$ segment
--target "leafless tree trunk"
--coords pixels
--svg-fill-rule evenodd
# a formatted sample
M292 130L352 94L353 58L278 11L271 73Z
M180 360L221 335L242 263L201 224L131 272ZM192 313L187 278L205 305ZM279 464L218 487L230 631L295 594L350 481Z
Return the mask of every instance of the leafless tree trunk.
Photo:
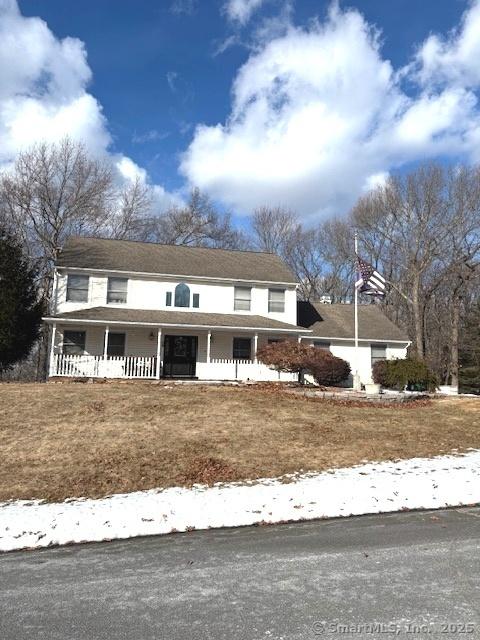
M455 296L453 299L452 310L451 335L451 354L450 371L451 385L458 388L459 382L459 338L460 316L460 307L461 301L459 296Z

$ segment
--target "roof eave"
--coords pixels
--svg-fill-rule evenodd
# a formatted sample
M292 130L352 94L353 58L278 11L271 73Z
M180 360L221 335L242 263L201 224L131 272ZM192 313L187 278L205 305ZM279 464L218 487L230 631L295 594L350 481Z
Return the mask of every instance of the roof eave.
M46 316L41 319L48 324L58 323L77 324L86 324L106 326L106 325L125 326L163 327L174 328L200 329L235 330L253 331L260 332L301 334L308 330L298 327L289 328L277 327L247 327L239 325L219 325L211 324L179 323L157 322L124 321L122 320L103 320L79 318L67 318L59 316Z
M363 338L359 337L359 342L371 342L390 343L394 343L407 344L407 346L410 346L412 342L407 338L403 339L395 338ZM313 339L322 340L355 341L354 336L350 337L342 337L327 335L315 335L308 336Z

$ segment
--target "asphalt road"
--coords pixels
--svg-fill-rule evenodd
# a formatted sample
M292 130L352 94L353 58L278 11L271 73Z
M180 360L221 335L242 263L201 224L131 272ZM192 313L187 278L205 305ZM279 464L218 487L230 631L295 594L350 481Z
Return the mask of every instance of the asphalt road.
M408 513L264 527L210 531L0 555L0 640L70 640L250 639L380 638L480 638L480 508L438 512Z

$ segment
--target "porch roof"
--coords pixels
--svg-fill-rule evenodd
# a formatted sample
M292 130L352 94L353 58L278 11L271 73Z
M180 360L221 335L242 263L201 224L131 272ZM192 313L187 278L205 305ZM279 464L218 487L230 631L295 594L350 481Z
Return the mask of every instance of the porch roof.
M188 312L160 310L146 310L111 307L93 307L42 318L48 323L59 322L93 324L107 324L168 327L201 328L248 329L252 330L302 334L311 333L308 329L257 315L221 314L214 313Z

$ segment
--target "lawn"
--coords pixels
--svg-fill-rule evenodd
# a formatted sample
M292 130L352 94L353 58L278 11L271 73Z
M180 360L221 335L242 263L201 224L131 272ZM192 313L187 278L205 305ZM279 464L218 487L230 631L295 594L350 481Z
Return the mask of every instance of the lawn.
M207 386L161 386L144 383L105 384L0 384L0 501L13 498L58 500L74 496L100 497L112 493L213 481L251 479L301 471L317 471L371 461L434 455L480 447L480 401L473 399L445 398L414 406L396 407L354 406L294 396L270 388Z

